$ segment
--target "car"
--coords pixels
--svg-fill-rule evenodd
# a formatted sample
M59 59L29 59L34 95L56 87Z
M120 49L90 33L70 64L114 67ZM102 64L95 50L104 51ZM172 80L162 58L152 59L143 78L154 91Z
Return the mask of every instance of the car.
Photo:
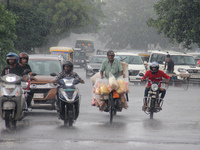
M129 80L131 82L140 82L141 77L142 78L139 74L141 73L145 74L146 73L146 69L141 58L138 54L131 52L116 52L115 54L115 58L118 58L120 61L125 62L128 64Z
M76 41L75 48L80 48L86 52L87 53L93 53L95 51L94 46L94 41L89 39L77 39Z
M30 55L29 56L29 64L32 70L32 74L35 76L36 80L32 80L30 83L30 91L34 93L33 96L30 106L30 108L43 109L51 109L51 110L55 109L56 94L57 86L50 81L52 81L56 78L55 75L62 71L62 66L65 61L66 61L63 56L59 55L38 54L32 54Z
M74 48L74 61L73 59L74 65L75 67L79 67L84 68L86 64L86 52L81 50L80 48Z
M197 66L199 66L198 62L200 59L200 53L196 52L197 53L186 53L194 57L195 60L197 64Z
M92 76L96 73L99 72L101 66L103 61L108 58L107 57L106 55L95 55L91 57L90 61L88 60L87 64L85 70L86 68L86 77L88 78Z
M169 51L151 51L151 52L148 64L148 69L152 62L158 62L160 67L159 68L160 70L167 71L165 70L164 70L165 62L167 54L170 54L171 57L174 62L174 73L177 77L178 80L182 80L186 77L190 77L190 83L196 83L200 84L200 67L196 66L196 62L193 56L190 55L183 52Z

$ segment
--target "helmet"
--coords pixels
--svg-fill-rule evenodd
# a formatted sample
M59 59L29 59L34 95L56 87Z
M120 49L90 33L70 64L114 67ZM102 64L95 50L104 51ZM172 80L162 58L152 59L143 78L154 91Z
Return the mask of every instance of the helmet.
M23 52L19 54L19 61L21 64L21 59L24 58L28 59L27 60L27 64L28 63L29 57L27 53L25 52Z
M63 69L64 71L64 66L67 65L71 67L71 72L73 69L73 63L70 61L66 61L63 65Z
M150 70L152 74L156 74L158 72L159 68L159 64L156 62L152 62L152 64L150 66ZM153 68L156 68L156 70L153 70Z
M14 62L15 64L18 63L19 58L17 54L12 52L11 52L7 54L6 57L7 64L9 65L9 59L14 59L15 61Z

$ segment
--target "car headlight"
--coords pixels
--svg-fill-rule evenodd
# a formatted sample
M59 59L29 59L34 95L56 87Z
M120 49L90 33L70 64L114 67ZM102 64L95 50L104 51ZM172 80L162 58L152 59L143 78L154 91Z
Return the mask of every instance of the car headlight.
M94 69L89 65L88 64L88 69L92 69L90 70Z
M141 69L139 73L141 73L145 74L146 73L146 69L143 69L142 71Z
M187 70L183 68L178 68L178 71L181 73L187 73Z
M157 84L153 84L152 83L151 88L153 91L157 91L159 86Z

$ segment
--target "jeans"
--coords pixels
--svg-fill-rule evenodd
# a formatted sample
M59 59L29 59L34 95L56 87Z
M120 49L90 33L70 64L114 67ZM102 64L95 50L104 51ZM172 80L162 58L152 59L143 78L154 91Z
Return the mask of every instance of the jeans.
M159 91L160 94L161 92L161 97L159 98L163 99L166 93L166 90L162 88L160 88ZM150 89L150 87L147 87L145 88L144 97L147 97L148 96L148 92Z

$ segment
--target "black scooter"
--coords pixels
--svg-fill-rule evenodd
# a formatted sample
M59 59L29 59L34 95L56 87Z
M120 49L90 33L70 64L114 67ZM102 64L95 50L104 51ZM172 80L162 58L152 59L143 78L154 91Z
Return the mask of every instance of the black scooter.
M64 125L67 125L72 126L75 121L78 117L79 115L79 111L80 101L81 97L79 93L79 90L75 85L81 82L79 80L72 77L66 77L64 78L59 80L58 83L59 86L57 88L57 99L56 106L59 119L61 119L64 121Z

